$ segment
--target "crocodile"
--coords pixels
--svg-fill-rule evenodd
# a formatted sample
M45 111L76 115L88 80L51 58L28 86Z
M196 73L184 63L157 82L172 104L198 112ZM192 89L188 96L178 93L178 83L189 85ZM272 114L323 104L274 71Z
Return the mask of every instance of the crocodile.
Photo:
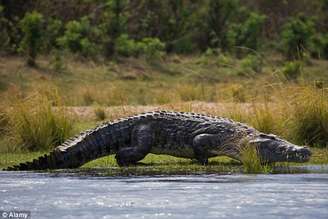
M49 153L37 158L32 161L23 163L8 168L5 170L37 170L56 169L77 168L88 162L98 158L114 154L118 165L122 166L135 165L149 153L171 155L171 156L194 159L204 165L208 165L208 158L224 155L242 162L242 150L247 146L251 146L255 147L262 162L268 163L279 162L307 162L312 154L308 147L295 145L275 135L263 133L243 123L237 122L227 118L217 117L193 113L163 111L145 112L144 113L110 122L105 122L92 129L85 131L74 137L67 140Z

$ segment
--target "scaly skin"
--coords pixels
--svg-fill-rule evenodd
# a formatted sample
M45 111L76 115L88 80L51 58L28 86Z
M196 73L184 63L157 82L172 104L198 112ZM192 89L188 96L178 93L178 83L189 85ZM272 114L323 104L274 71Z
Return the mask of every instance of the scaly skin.
M160 111L145 113L111 122L105 123L93 129L86 131L67 141L61 145L55 148L52 152L30 162L24 163L6 169L9 170L32 170L77 168L90 161L101 157L116 154L117 163L121 166L133 165L144 158L148 153L172 155L172 156L196 159L202 164L206 165L210 157L225 155L238 160L242 161L241 154L243 147L250 145L256 146L261 160L266 163L277 162L304 162L308 161L311 154L310 150L306 147L300 147L281 139L276 136L264 134L247 125L230 120L225 118L213 117L191 113L185 113Z

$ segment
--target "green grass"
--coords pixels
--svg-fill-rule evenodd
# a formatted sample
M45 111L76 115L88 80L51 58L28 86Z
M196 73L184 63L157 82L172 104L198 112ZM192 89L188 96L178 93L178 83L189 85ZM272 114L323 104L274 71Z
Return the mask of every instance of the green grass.
M181 175L198 174L213 174L242 173L267 173L274 172L272 168L254 166L261 169L249 169L249 166L242 165L238 162L226 157L219 157L211 158L208 166L204 166L200 165L196 162L189 159L177 158L165 155L156 155L150 154L136 166L126 167L118 167L116 163L113 155L101 158L90 162L82 166L81 168L72 170L64 170L59 172L85 173L89 174L113 176L140 175L176 175L183 174ZM46 152L29 152L27 153L0 153L0 169L23 162L30 161ZM282 163L276 165L286 167L297 165L328 164L328 148L323 149L315 148L317 149L312 149L313 155L311 159L308 163L303 164L289 163L291 164Z

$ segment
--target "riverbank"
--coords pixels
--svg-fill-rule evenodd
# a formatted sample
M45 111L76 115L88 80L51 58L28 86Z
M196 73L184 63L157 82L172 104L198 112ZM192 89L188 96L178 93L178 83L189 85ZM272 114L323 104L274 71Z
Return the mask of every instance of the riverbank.
M189 159L177 158L171 156L150 154L136 166L126 167L122 168L117 166L113 155L92 161L84 165L78 169L71 170L49 171L56 173L65 173L69 174L72 173L92 175L120 176L133 175L181 175L204 174L214 174L235 173L239 173L243 172L243 166L239 162L226 157L216 157L209 160L209 166L204 166L200 165L195 161ZM321 149L313 148L312 150L313 154L309 162L300 164L294 163L278 163L271 169L267 170L266 173L275 173L275 167L279 168L284 166L284 171L289 173L294 172L294 170L288 171L288 166L300 166L323 165L328 164L328 148ZM31 152L27 153L0 153L0 169L2 169L23 162L29 161L42 155L47 152Z

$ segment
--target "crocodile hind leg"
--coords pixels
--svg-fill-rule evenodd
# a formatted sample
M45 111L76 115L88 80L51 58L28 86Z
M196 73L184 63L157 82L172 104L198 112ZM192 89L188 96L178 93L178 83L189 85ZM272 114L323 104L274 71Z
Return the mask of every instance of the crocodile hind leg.
M132 133L132 137L131 146L129 147L122 148L117 152L115 157L118 165L120 166L124 166L133 165L144 158L150 151L153 143L154 142L154 138L152 130L150 126L148 125L141 125L137 127L136 127L134 131Z
M203 165L207 165L208 163L208 158L211 154L209 150L211 150L209 149L218 145L218 144L216 136L212 134L200 134L196 136L195 136L193 140L193 149L196 160L202 164Z

